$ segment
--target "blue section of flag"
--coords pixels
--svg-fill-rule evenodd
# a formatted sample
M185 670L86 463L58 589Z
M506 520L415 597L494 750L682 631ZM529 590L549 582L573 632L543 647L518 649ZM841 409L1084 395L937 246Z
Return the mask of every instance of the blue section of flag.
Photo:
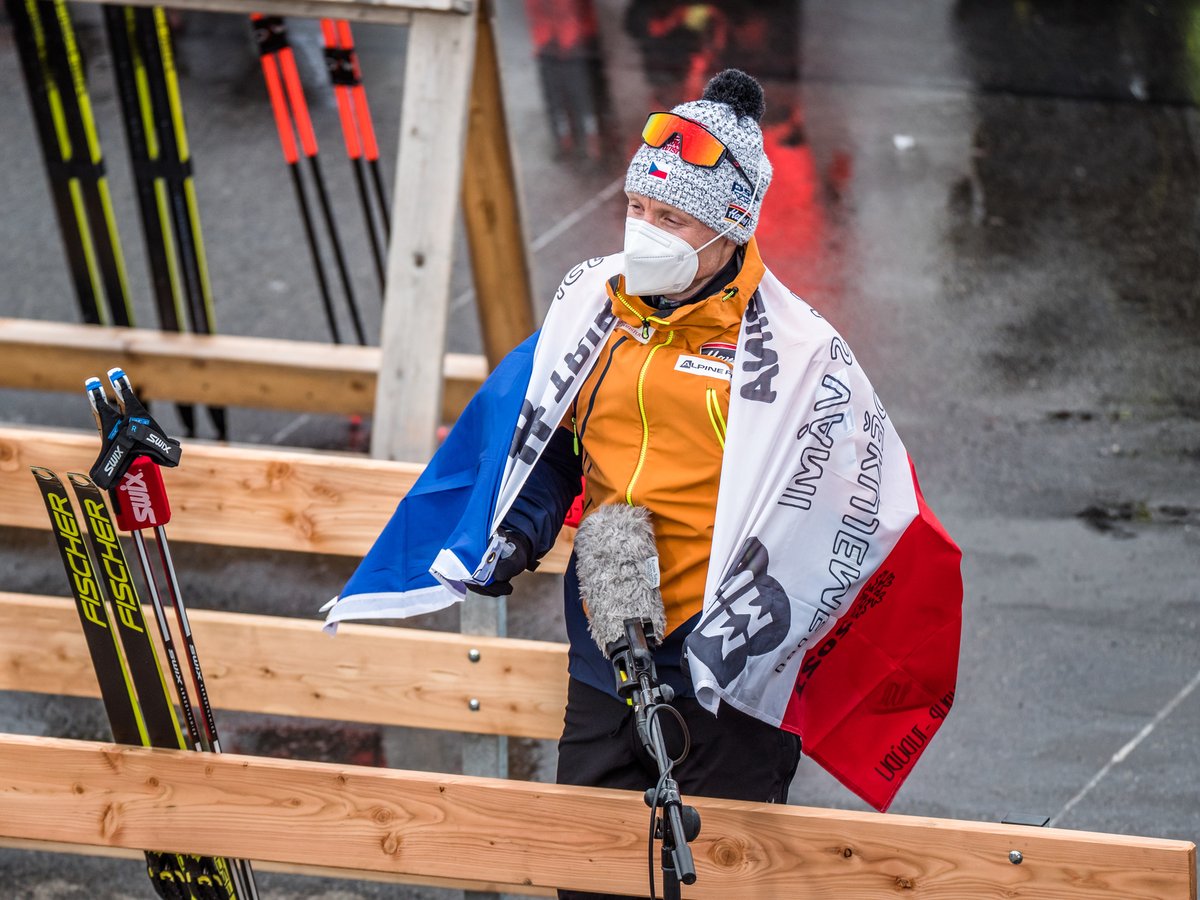
M401 594L433 587L439 583L428 569L442 549L453 551L468 571L474 571L488 547L495 504L532 369L534 350L540 331L509 353L474 396L420 477L401 501L390 520L339 595L341 600L365 594Z

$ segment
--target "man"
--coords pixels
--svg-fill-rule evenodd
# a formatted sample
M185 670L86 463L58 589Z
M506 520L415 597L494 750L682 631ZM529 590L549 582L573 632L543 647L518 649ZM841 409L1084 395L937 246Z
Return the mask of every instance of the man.
M711 549L736 346L743 317L764 271L753 236L771 172L758 123L764 110L761 87L747 74L730 69L712 80L701 99L651 116L626 177L627 211L624 270L605 283L608 304L617 321L562 423L500 528L517 550L498 565L491 584L475 590L494 596L512 591L508 580L550 549L584 475L584 516L609 502L643 506L650 510L661 564L661 591L667 618L666 638L654 655L659 679L673 687L691 734L692 750L675 771L682 793L782 803L799 759L799 739L728 706L715 717L696 702L690 680L680 666L683 643L700 616ZM612 666L590 636L573 559L565 581L571 676L565 729L559 746L558 782L642 790L655 783L658 770L635 736L631 709L616 696Z
M654 654L659 681L671 685L691 739L690 753L673 771L683 794L784 803L801 749L876 808L885 810L953 703L961 604L960 554L923 502L906 452L878 396L838 332L767 270L752 239L772 172L762 147L762 88L744 72L726 69L708 84L701 99L650 115L628 170L625 253L581 262L564 277L541 330L510 354L484 384L330 610L327 621L412 615L463 600L469 589L494 596L511 593L511 578L531 567L552 546L584 478L583 518L612 503L648 509L657 549L666 628ZM557 776L562 783L643 790L654 785L659 772L636 738L630 708L616 698L614 668L591 638L574 558L564 579L570 680ZM666 736L673 756L681 751L678 730Z

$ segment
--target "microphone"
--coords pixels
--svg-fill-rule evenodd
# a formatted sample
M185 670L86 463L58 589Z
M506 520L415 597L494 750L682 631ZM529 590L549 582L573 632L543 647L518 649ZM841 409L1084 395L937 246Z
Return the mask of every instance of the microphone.
M580 591L587 613L590 633L606 658L611 659L621 643L628 640L626 622L648 620L649 626L645 633L656 645L662 641L667 623L661 596L657 549L649 512L646 508L619 503L602 506L583 520L576 533L574 544Z
M667 622L660 590L659 559L648 509L620 503L602 506L581 521L574 542L577 574L592 637L614 669L617 694L633 707L635 727L639 740L657 764L660 774L659 785L646 790L645 801L653 809L662 808L662 816L654 816L662 842L662 863L665 897L679 898L679 883L693 884L697 876L688 842L699 834L700 818L694 809L683 805L672 768L685 757L690 743L686 722L675 712L684 736L684 749L678 760L670 757L656 713L663 709L672 710L673 688L658 683L651 647L662 643Z

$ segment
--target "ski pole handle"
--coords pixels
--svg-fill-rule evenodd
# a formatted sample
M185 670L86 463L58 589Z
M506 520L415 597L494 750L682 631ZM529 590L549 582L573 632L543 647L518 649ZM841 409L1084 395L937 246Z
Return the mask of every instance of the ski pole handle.
M85 380L85 388L97 428L105 442L114 437L121 420L121 414L108 400L101 381L98 377L92 376Z

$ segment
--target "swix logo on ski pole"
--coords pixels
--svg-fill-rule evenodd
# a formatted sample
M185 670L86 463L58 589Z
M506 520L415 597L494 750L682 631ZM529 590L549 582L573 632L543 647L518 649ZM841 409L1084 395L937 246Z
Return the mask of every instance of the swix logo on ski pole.
M105 474L111 476L125 455L125 449L116 446L105 463L103 470Z
M137 522L153 525L157 524L156 518L149 490L144 479L144 475L141 471L135 472L131 470L123 477L119 490L125 492L129 500L130 506Z
M88 526L96 543L102 547L99 560L104 569L112 598L116 605L121 622L128 628L140 632L145 631L138 620L140 611L137 599L119 543L104 506L95 500L85 499L83 504L88 522Z
M145 438L146 442L160 449L166 453L171 454L173 450L172 446L165 441L153 432L148 432Z
M101 628L108 628L107 618L104 614L102 598L92 565L83 543L78 523L65 497L48 494L56 532L71 574L77 600L86 618Z

